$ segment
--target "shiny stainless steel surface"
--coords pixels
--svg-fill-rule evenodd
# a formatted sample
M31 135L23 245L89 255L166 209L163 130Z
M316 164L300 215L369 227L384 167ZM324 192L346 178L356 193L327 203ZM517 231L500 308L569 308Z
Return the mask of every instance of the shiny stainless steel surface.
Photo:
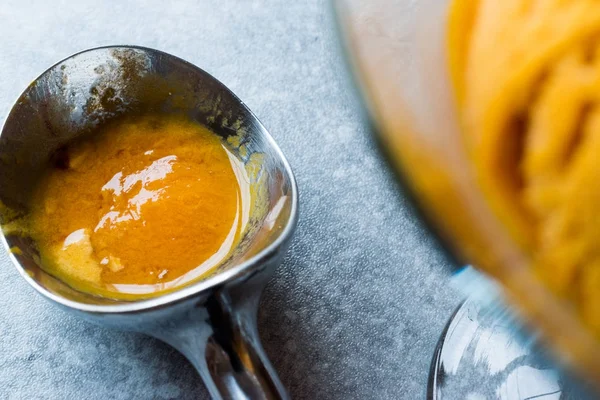
M178 58L159 51L138 47L117 46L92 49L72 56L53 66L32 83L18 100L7 118L0 136L0 201L22 213L27 212L27 199L36 178L46 167L52 154L68 141L86 134L99 124L124 114L148 112L161 113L185 113L223 137L238 135L246 150L231 148L246 163L254 152L262 154L261 172L265 179L250 182L255 185L266 185L267 199L264 211L251 210L250 225L254 227L253 233L244 238L231 260L219 268L216 274L207 279L156 298L130 302L109 300L77 292L43 271L35 261L36 250L31 240L14 235L3 237L6 248L18 246L24 253L9 255L22 276L44 297L66 310L98 324L149 334L166 342L185 354L196 367L214 398L287 398L286 392L266 357L257 336L256 319L259 297L266 282L281 261L296 227L298 215L298 195L295 180L289 164L265 128L243 103L219 81L200 69Z

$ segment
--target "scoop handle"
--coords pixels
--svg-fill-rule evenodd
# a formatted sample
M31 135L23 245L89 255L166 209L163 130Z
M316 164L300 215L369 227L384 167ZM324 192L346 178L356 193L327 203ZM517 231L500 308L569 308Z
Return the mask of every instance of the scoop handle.
M259 340L257 325L258 295L234 303L227 292L220 292L212 295L204 305L203 311L185 330L175 337L171 335L168 341L188 358L198 371L213 399L240 400L267 400L290 399L266 355Z

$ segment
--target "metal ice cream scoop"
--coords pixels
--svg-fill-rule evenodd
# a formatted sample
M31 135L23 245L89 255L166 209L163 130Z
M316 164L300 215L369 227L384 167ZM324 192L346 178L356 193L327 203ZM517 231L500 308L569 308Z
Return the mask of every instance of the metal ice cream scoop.
M209 74L189 63L163 52L139 47L119 46L92 49L69 57L47 70L26 89L12 109L4 125L0 139L0 222L6 224L28 212L28 201L37 179L50 165L50 160L66 143L94 132L96 126L126 114L147 113L165 114L181 113L206 126L231 144L231 150L244 163L255 191L263 195L250 210L248 230L231 259L220 267L208 278L155 298L133 301L117 301L77 291L46 272L41 267L35 243L31 238L4 233L3 242L11 252L11 258L22 276L44 297L66 310L98 324L148 334L168 343L186 355L199 372L214 399L276 399L288 397L266 356L258 339L256 318L260 295L265 284L284 255L295 229L298 216L298 197L296 183L290 166L269 133L239 98Z

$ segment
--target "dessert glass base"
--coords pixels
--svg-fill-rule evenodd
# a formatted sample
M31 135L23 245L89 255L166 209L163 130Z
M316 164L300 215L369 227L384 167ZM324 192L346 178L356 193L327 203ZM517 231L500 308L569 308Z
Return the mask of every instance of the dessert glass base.
M472 269L468 267L455 277L455 283L461 288L479 286L478 290L462 303L450 319L435 349L430 371L427 398L431 400L457 399L476 400L498 399L505 400L538 400L591 399L594 398L583 391L581 384L557 368L550 355L541 347L536 345L536 341L524 331L516 318L502 303L499 297L499 292L492 282Z

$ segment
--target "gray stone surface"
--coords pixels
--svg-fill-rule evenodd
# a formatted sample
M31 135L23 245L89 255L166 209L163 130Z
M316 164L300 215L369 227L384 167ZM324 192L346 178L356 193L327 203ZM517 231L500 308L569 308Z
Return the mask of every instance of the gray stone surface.
M327 2L315 0L297 1L282 0L90 1L2 0L0 4L0 121L4 121L12 103L31 80L56 61L82 49L109 44L136 44L160 49L186 59L215 75L239 95L262 120L288 157L296 173L300 190L301 212L300 224L289 255L264 293L259 320L261 334L266 350L294 399L424 399L430 359L439 334L460 297L449 290L444 268L448 263L411 212L377 150L345 74ZM162 343L144 336L101 329L73 318L44 301L21 279L1 250L0 261L0 399L207 399L207 394L191 365L180 355Z

